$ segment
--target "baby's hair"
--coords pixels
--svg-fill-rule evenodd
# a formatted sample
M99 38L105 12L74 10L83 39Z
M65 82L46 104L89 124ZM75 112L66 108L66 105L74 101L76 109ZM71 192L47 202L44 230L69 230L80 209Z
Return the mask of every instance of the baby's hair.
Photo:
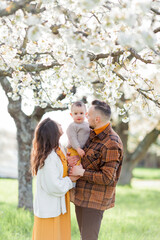
M84 107L86 112L86 107L84 103L81 101L77 101L73 103L72 103L71 107L71 111L72 113L73 109L74 106L79 107Z

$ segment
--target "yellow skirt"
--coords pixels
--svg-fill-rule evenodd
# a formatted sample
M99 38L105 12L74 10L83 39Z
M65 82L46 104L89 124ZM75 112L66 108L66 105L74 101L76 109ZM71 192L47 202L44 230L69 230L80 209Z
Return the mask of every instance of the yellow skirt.
M39 218L35 216L34 217L34 225L33 229L32 240L71 240L71 223L70 214L70 210L69 191L66 195L66 203L67 213L63 214L60 215L60 216L52 218Z

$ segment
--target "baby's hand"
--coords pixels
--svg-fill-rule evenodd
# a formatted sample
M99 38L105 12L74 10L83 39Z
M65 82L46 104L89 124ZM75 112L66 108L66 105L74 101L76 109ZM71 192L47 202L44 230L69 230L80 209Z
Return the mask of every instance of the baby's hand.
M85 153L83 149L79 148L76 149L78 153L82 158L85 154Z

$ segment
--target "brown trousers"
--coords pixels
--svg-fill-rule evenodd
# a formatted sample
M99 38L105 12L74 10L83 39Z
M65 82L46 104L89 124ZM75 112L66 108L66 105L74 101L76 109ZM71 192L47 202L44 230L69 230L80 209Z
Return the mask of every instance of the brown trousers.
M80 233L81 235L81 239L84 240L98 240L98 236L104 211L95 209L87 208L83 207L75 206L76 215L79 228Z

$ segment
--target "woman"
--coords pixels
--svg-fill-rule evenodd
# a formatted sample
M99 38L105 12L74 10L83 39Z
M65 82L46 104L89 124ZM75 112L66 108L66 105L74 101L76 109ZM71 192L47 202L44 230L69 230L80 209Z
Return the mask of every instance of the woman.
M70 208L69 192L68 191L73 188L74 184L73 182L79 178L71 176L69 178L67 175L67 162L65 157L63 153L59 147L59 141L60 137L63 133L61 126L49 118L47 118L40 123L35 130L35 134L33 142L33 147L31 157L31 167L33 176L37 175L36 193L35 197L34 206L34 224L33 231L32 240L70 240L71 238Z

